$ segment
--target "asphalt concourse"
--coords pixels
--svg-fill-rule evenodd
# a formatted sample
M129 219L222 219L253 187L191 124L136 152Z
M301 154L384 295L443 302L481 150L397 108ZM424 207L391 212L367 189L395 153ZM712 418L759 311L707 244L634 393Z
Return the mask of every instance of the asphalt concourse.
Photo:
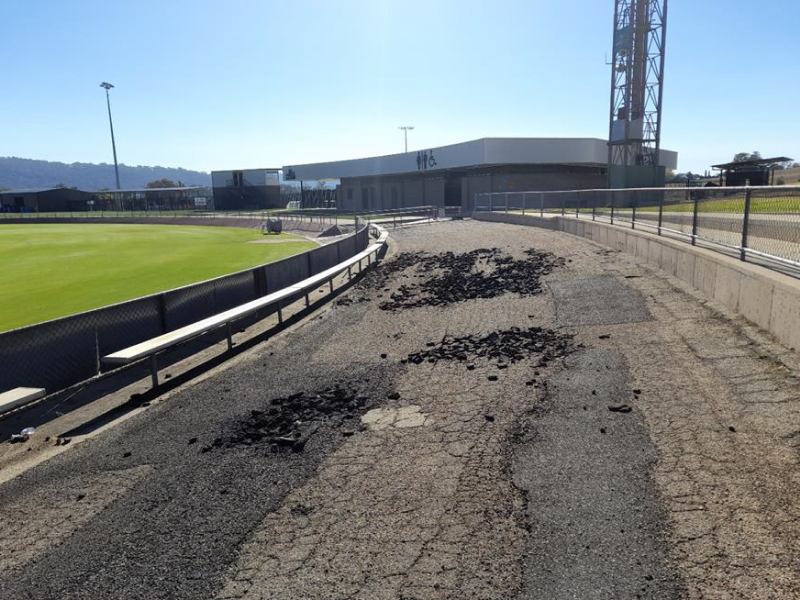
M301 323L169 393L140 412L0 484L0 599L139 599L480 600L800 598L799 366L796 354L679 281L614 250L560 232L467 220L406 227L392 232L391 248L381 266Z

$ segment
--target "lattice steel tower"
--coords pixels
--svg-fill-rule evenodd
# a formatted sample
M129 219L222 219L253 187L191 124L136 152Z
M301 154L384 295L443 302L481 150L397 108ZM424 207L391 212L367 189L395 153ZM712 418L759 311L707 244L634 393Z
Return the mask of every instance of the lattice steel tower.
M641 187L662 186L664 182L664 169L659 167L667 12L667 0L616 0L614 23L610 128L609 134L608 175L609 187Z

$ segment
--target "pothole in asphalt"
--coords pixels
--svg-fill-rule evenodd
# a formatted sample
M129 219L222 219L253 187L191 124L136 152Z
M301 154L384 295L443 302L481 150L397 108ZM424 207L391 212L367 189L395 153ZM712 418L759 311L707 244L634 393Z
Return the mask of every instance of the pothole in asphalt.
M468 369L474 368L473 361L483 359L494 362L501 368L531 357L538 357L537 366L544 367L551 361L568 355L581 346L573 344L573 336L544 328L534 327L524 329L515 327L505 330L496 331L485 335L470 335L458 337L447 336L439 342L428 342L426 350L410 354L401 363L416 364L429 363L434 364L441 360L465 362Z
M389 300L382 300L379 306L382 310L393 311L424 306L442 306L480 298L487 299L510 293L526 296L542 293L541 278L564 264L565 260L550 253L529 249L525 251L526 259L517 259L505 254L497 248L476 250L459 254L449 252L436 254L420 253L401 253L366 275L352 296L338 300L338 304L369 301L373 292L378 300L389 294ZM389 281L399 276L406 280L390 295Z
M420 427L430 423L430 417L421 411L421 407L417 405L412 405L399 408L379 408L370 410L361 417L361 423L370 430L377 431L389 428L395 428L399 429Z

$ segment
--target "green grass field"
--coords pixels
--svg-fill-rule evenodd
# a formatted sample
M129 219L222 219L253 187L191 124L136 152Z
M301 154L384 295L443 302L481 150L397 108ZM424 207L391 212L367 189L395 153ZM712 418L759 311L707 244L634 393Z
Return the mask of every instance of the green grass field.
M800 195L788 195L776 197L752 197L750 210L752 214L795 214L800 213ZM698 201L698 213L707 213L744 214L745 195L738 195L725 198L707 199ZM664 205L663 212L680 213L693 213L694 207L693 202L684 202L680 203L668 203ZM636 211L650 213L659 211L658 205L637 206ZM621 214L632 213L632 208L624 208L616 207L615 212ZM561 209L553 207L546 209L545 213L560 213ZM579 208L580 213L591 214L593 209L589 207ZM575 215L575 206L566 208L566 215ZM526 210L532 214L538 213L538 208L533 207ZM602 213L610 213L610 207L602 207ZM513 212L521 213L521 209L514 209Z
M800 196L791 196L767 198L755 196L751 201L751 214L795 214L800 212ZM701 200L698 204L698 213L721 213L742 214L744 210L745 198L744 195L725 198L706 200ZM682 203L680 204L668 204L664 206L664 212L693 212L693 203ZM658 212L658 206L637 207L637 211L650 212Z
M316 247L315 243L294 235L265 236L254 230L222 227L195 226L97 224L32 225L0 225L0 327L1 331L64 316L211 278L287 257ZM268 240L272 243L254 244L254 240Z

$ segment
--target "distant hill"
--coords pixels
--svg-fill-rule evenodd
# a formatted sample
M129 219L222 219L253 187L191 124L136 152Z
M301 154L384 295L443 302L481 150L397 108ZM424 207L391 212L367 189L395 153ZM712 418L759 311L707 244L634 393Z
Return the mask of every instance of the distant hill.
M51 187L60 184L88 191L94 191L106 188L111 189L116 188L113 164L74 163L70 164L14 157L0 157L0 187L13 189ZM139 166L131 166L119 164L120 180L122 189L143 188L150 181L165 178L188 185L211 185L211 177L209 173L178 168Z

